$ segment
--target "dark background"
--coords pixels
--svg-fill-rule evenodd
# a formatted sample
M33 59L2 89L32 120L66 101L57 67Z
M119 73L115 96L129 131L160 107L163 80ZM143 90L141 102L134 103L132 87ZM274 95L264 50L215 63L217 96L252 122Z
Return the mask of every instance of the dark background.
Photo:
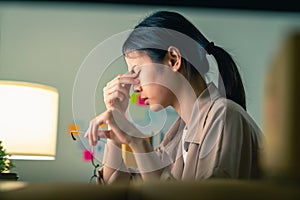
M0 1L5 2L3 1L10 2L24 2L22 3L39 2L72 3L104 3L125 4L148 5L174 6L196 7L201 8L229 9L236 10L268 11L273 12L273 11L288 12L300 12L300 0L274 0L276 1L268 0L65 0L59 1L61 0L43 1L18 1L0 0Z

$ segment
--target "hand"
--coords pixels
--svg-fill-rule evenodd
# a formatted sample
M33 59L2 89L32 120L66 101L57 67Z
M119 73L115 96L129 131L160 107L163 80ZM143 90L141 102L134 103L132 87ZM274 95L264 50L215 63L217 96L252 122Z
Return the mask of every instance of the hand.
M107 138L113 140L113 142L117 144L117 145L126 144L130 145L140 139L144 138L144 135L131 123L125 118L123 113L121 113L118 109L112 108L97 116L91 121L88 129L84 136L84 137L89 138L89 143L94 146L96 145L99 137L102 138ZM98 127L104 123L108 125L109 126L111 130L102 131L104 130L98 130Z
M139 82L137 78L137 74L135 73L131 74L129 73L127 74L123 74L119 75L111 81L104 87L103 91L104 101L107 109L115 108L119 110L123 113L125 113L128 106L130 96L129 94L130 86L133 84L138 84Z

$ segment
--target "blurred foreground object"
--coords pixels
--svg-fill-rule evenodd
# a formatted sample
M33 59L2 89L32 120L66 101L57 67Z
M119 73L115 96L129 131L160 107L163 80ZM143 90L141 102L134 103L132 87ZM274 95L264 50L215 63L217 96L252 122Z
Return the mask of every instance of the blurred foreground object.
M289 180L300 180L300 154L300 133L300 122L299 118L300 110L299 97L300 87L300 31L289 35L273 59L267 75L265 91L264 108L264 131L266 138L265 137L264 151L261 162L263 169L265 175L270 178Z

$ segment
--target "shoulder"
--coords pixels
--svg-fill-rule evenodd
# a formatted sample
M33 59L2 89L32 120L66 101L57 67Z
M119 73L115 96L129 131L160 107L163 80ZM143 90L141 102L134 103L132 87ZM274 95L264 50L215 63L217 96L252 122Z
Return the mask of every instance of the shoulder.
M249 115L247 111L243 109L240 105L236 103L231 100L222 97L218 99L217 99L213 105L209 114L211 119L218 119L223 121L228 126L247 126L252 129L256 131L260 131L260 130L253 118Z
M217 99L212 107L211 111L228 113L236 115L244 115L246 111L239 105L231 100L227 99L223 97L221 97Z

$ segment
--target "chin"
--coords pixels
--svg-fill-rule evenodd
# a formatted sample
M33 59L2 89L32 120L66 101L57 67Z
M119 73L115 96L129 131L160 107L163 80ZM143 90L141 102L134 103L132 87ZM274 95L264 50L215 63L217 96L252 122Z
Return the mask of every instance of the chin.
M157 112L163 110L165 107L159 104L150 104L149 107L150 110L154 112Z

